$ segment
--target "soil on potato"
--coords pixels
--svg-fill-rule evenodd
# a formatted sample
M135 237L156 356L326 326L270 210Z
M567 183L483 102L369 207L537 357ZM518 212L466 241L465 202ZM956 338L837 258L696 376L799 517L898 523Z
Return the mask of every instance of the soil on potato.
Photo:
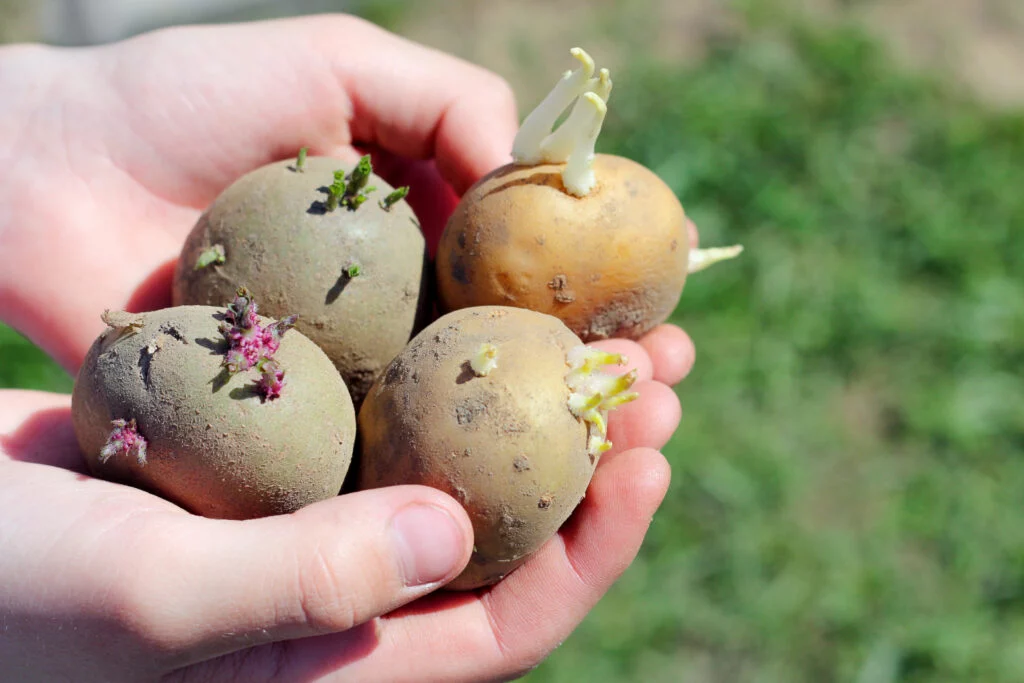
M451 313L424 330L390 365L366 398L359 415L360 443L360 489L405 484L423 484L445 491L463 504L474 525L475 549L468 567L448 588L461 590L492 584L507 575L554 534L579 503L592 476L596 461L587 451L587 427L568 410L566 353L581 341L554 317L522 309L480 306ZM485 342L497 347L496 366L484 376L478 376L469 362Z
M250 290L260 306L260 313L276 318L298 314L296 328L324 349L342 375L357 406L383 368L429 320L432 303L432 282L425 242L412 209L402 200L385 211L377 203L394 189L375 175L369 182L377 188L358 209L326 209L327 191L336 170L351 170L352 164L324 157L308 157L303 172L296 171L293 160L286 160L252 171L228 188L202 215L185 242L176 271L173 292L173 304L224 305L241 285ZM196 269L195 265L201 254L218 244L224 249L224 261Z
M355 441L355 412L342 379L322 351L294 329L286 332L274 357L285 371L285 385L279 398L264 401L254 386L258 375L252 371L229 376L222 364L227 346L218 328L223 318L223 308L188 306L141 314L142 328L109 328L92 346L76 381L72 399L73 423L83 453L94 476L147 489L197 514L211 517L240 519L291 512L313 502L337 495L350 463ZM140 434L148 441L145 464L123 454L101 461L99 455L116 419L135 420Z

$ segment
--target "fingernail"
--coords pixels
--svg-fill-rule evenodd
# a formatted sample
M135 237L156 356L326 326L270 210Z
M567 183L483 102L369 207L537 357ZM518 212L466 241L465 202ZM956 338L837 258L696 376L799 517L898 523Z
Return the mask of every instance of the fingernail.
M405 585L411 587L440 581L454 571L463 554L463 535L461 529L445 510L431 505L414 505L401 509L391 521L392 538L399 561Z

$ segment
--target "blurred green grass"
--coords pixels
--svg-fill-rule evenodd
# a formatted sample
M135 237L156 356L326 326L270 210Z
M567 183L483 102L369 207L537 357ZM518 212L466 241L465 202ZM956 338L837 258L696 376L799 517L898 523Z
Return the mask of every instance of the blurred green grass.
M21 388L70 393L74 380L34 344L9 326L0 324L0 388Z
M698 69L642 68L617 78L602 148L645 162L674 188L701 229L703 244L745 243L743 257L691 278L675 318L695 339L699 358L693 374L679 389L684 409L682 426L666 450L675 479L636 564L557 654L530 676L530 681L755 681L759 682L1024 681L1024 528L1019 507L1024 491L1024 283L1024 115L990 113L943 84L898 72L879 45L853 28L812 29L796 24L717 44Z
M855 29L784 24L719 40L703 63L687 68L638 63L619 77L600 147L649 165L679 193L707 245L743 242L744 257L691 278L675 319L696 339L699 363L678 390L684 409L683 425L665 451L673 466L673 484L636 564L558 652L527 677L531 681L672 681L786 683L829 681L860 683L1024 680L1024 528L1018 509L1024 490L1024 389L1019 368L1024 357L1024 114L992 113L940 82L899 72L879 45ZM29 343L0 328L0 385L68 390L70 381Z

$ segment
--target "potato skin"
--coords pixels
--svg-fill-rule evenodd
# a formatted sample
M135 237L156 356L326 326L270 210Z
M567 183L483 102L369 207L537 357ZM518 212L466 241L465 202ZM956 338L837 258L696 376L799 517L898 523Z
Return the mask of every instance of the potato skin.
M308 504L337 495L350 465L355 439L355 411L342 379L322 350L294 329L285 333L275 356L285 371L286 384L280 397L263 403L251 387L258 376L253 370L228 378L222 371L224 341L218 327L224 309L188 305L142 314L145 326L133 333L109 329L94 342L76 379L72 397L73 426L86 461L93 476L146 489L200 515L217 518L244 519L291 512ZM103 463L98 458L110 432L112 419L134 419L149 444L145 466L130 457L116 454Z
M478 305L503 305L527 308L557 316L585 342L612 337L637 338L668 318L680 299L687 273L690 244L683 208L670 188L650 170L624 157L598 154L595 158L596 189L582 199L565 192L561 177L562 164L548 164L525 167L506 165L483 178L466 193L447 225L437 252L438 295L442 312Z
M587 453L587 427L569 412L566 353L581 342L557 319L540 313L508 307L476 307L447 314L423 331L389 366L367 396L357 419L360 433L359 487L365 489L404 484L421 484L440 489L457 499L468 511L475 533L475 549L468 567L447 588L465 590L495 583L522 563L557 531L582 499L593 473L596 461ZM497 366L487 376L477 377L468 363L485 341L498 347Z
M351 170L353 164L326 157L308 157L304 172L295 172L292 160L273 163L250 172L228 187L201 216L183 246L174 276L172 305L193 304L220 306L232 299L237 288L245 285L260 304L261 313L277 318L298 313L297 329L321 347L342 374L357 406L377 375L427 321L432 305L432 281L424 238L411 208L402 200L385 212L376 203L394 189L374 174L368 183L378 188L355 212L343 207L324 213L321 203L337 169ZM201 252L219 243L226 251L226 263L196 270L194 266ZM360 276L348 279L341 272L351 261L361 265Z

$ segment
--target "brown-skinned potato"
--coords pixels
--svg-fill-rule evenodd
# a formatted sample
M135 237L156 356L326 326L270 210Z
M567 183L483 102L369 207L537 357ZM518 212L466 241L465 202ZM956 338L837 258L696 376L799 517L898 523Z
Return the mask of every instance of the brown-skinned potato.
M591 479L600 453L610 445L596 425L595 409L578 416L571 409L574 392L566 378L576 362L585 357L596 366L585 378L598 382L615 405L636 396L626 393L636 373L613 377L597 371L596 367L625 360L589 349L556 318L529 310L505 307L475 307L446 315L424 330L394 359L368 394L359 413L360 449L358 480L361 489L403 484L421 484L443 490L464 505L474 526L475 546L469 566L447 588L461 590L492 584L511 572L552 537L579 504ZM592 397L592 386L571 385Z

